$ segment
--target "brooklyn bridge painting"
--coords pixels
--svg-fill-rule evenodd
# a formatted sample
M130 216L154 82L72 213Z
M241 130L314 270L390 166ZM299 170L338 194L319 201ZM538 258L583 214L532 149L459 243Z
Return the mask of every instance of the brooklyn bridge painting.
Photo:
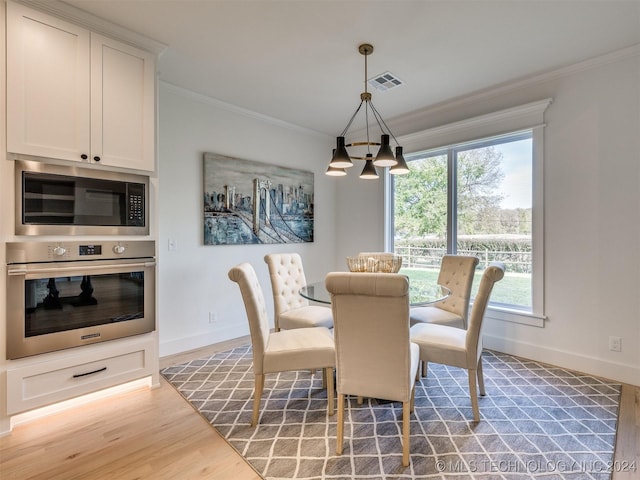
M312 172L293 169L209 153L204 153L204 245L213 245L312 242L314 233L314 177Z

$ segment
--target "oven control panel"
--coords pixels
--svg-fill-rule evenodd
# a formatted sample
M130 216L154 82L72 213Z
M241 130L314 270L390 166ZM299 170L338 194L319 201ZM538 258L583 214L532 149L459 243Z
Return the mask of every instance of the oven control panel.
M78 253L80 256L84 256L101 255L102 253L102 245L79 245L78 249Z
M81 260L99 260L145 258L155 258L155 242L151 240L128 240L126 241L104 241L97 243L90 243L86 241L73 242L69 241L45 242L10 242L6 244L6 264L23 264L49 262L67 262Z

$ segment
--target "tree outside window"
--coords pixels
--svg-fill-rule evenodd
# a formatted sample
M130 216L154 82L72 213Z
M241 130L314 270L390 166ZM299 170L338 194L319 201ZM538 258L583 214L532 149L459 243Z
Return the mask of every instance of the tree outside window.
M446 253L478 256L480 260L472 296L479 283L479 276L490 261L503 261L507 267L505 279L496 286L492 296L492 304L515 309L532 310L532 204L533 160L531 132L519 133L407 156L412 174L393 178L393 213L394 251L405 258L403 272L411 277L424 276L436 278L442 256Z

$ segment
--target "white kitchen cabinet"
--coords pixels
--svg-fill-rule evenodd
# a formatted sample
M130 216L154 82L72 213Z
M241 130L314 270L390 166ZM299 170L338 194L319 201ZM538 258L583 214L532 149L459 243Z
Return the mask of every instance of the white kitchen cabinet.
M99 35L91 33L91 159L101 158L100 162L113 166L146 170L154 170L154 149L155 65L154 56L147 52Z
M147 334L63 351L16 360L9 362L6 374L7 388L7 414L12 415L76 397L146 377L150 377L152 387L159 387L159 378L156 340L154 334Z
M13 2L7 2L7 149L9 153L149 171L155 171L155 56L151 53L89 31L74 24Z

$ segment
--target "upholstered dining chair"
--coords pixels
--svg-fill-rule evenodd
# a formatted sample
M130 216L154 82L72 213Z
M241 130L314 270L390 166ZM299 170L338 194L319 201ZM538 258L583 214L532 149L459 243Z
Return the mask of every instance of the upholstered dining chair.
M402 465L409 466L410 428L410 414L413 410L415 381L418 367L419 350L417 345L411 343L409 333L409 284L407 276L390 273L360 273L332 272L325 277L325 285L331 296L334 324L334 334L336 349L336 364L338 407L336 453L341 454L343 449L345 396L378 398L403 403L402 440Z
M412 326L410 331L411 341L416 343L420 350L420 360L426 365L430 362L448 365L466 369L468 374L469 393L475 422L480 421L480 416L478 402L478 385L481 395L485 396L485 390L482 366L482 353L483 347L482 334L483 320L494 284L504 277L505 265L496 261L484 270L480 283L479 288L472 305L468 329L465 330L451 326L432 323L419 323Z
M437 323L466 329L471 292L476 267L479 261L476 256L450 255L445 255L442 259L437 283L446 287L451 291L450 295L445 299L432 305L412 308L410 312L411 326L420 323Z
M251 426L258 424L260 402L265 382L265 374L287 371L324 369L327 390L328 414L334 415L334 394L333 371L335 364L335 348L332 333L325 327L319 327L271 332L263 292L253 267L248 263L243 263L230 269L228 273L229 278L239 285L249 324L253 355L253 367L255 378L255 386Z
M283 253L281 254L267 254L264 258L269 270L274 304L274 323L276 332L285 329L293 329L323 326L329 328L333 327L331 308L324 306L310 304L308 300L301 296L299 292L301 288L306 285L306 278L304 272L302 260L298 253Z

